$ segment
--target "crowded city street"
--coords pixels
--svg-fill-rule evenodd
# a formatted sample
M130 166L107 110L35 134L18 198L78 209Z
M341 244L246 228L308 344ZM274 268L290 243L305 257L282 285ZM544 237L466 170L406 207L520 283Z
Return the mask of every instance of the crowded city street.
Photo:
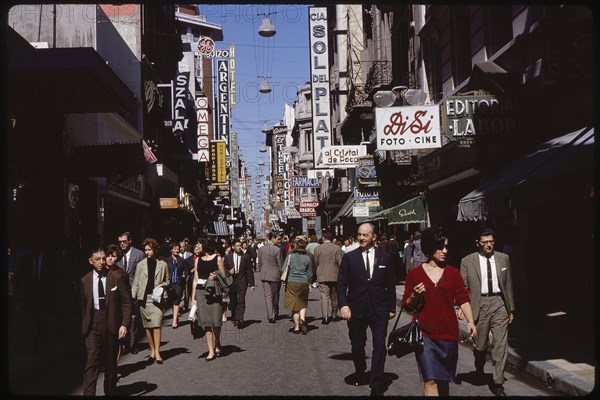
M596 275L597 223L595 124L594 11L584 4L252 3L146 3L120 4L15 4L6 6L6 162L4 262L6 266L6 393L13 396L496 396L587 396L597 387L598 336Z

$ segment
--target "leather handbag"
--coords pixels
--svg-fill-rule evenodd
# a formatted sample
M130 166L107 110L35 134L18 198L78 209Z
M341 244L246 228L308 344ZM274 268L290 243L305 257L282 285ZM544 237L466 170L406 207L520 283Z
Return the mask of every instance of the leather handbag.
M396 320L393 328L388 337L388 342L387 351L390 356L394 355L399 358L411 353L414 352L420 353L423 349L423 340L422 331L418 321L418 314L415 314L416 317L414 321L399 328L396 328L403 309L403 306L402 306Z

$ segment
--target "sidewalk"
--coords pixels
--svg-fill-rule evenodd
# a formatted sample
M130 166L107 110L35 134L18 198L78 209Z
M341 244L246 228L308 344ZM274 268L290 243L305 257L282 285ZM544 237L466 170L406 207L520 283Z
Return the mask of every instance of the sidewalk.
M544 357L556 349L549 346L562 347L556 340L569 341L576 346L584 346L584 343L578 343L577 331L559 338L549 338L551 333L538 326L528 330L527 337L515 337L515 332L509 328L509 343L507 367L517 369L525 372L547 386L567 396L582 396L587 395L594 389L595 381L595 366L585 363L573 363L561 358ZM527 346L536 347L536 351L529 350L527 354L536 354L540 359L529 359L521 354L525 351L517 351L512 344L524 341ZM405 285L396 285L397 306L400 307ZM468 333L466 321L459 321L459 326L461 333L461 337L466 337ZM596 354L596 350L593 345L587 349L589 353ZM486 368L487 372L491 368L490 354L487 359L490 363ZM568 346L562 346L563 351L569 352ZM565 326L564 332L569 333L569 327Z

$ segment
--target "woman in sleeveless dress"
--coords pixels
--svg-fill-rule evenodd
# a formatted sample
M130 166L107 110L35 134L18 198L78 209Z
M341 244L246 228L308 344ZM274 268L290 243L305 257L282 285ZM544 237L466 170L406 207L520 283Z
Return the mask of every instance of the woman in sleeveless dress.
M198 319L199 325L204 328L208 349L208 354L204 361L211 361L220 356L220 335L222 323L223 309L223 304L219 301L215 301L214 297L206 288L206 281L211 280L216 281L216 271L218 270L225 275L224 261L222 257L216 253L216 245L215 241L211 239L207 239L202 245L204 254L196 260L192 294L192 304L196 304L197 309L196 314Z

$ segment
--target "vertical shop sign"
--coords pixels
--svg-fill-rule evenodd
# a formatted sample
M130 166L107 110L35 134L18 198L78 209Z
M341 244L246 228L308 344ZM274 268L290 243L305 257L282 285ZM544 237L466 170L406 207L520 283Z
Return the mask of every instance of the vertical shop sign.
M231 160L230 176L231 206L234 208L240 207L240 199L239 176L238 155L237 136L237 132L231 130L230 140L231 138L231 152L230 150Z
M197 110L196 112L198 124L197 125L197 136L198 158L198 162L209 162L209 124L208 101L207 97L196 97L196 106Z
M331 132L330 127L331 123L330 110L329 75L328 40L327 17L327 9L324 7L309 7L310 62L311 68L312 117L313 137L313 159L315 168L320 168L322 167L319 157L322 148L331 145Z
M226 173L226 145L225 141L220 140L216 141L210 141L210 158L211 184L222 184L226 183L227 178Z

